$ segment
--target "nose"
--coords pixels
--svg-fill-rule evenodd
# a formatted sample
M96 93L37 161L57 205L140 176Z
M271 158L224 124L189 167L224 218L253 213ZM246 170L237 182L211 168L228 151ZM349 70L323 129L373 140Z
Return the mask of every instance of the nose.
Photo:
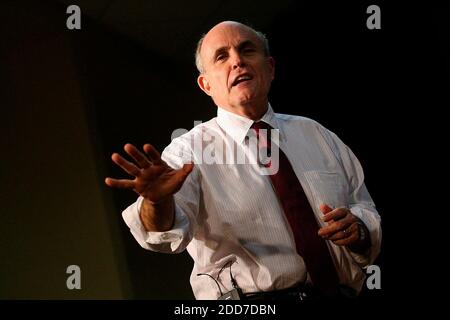
M245 66L245 63L241 56L238 52L233 52L231 56L231 65L233 70L239 68L241 68Z

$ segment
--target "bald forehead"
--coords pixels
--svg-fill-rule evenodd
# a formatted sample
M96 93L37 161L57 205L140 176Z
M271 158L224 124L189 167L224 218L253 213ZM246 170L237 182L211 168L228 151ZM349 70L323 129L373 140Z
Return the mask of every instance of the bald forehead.
M243 42L249 41L262 48L263 48L263 43L254 30L243 24L236 22L229 21L220 23L212 28L206 35L203 41L200 53L203 58L213 55L216 50L226 47L236 46Z
M205 38L205 41L208 37L212 36L216 36L218 34L228 32L232 32L237 34L241 34L242 33L244 35L257 37L255 33L252 29L245 25L241 23L232 21L226 21L218 24L211 29L207 34Z

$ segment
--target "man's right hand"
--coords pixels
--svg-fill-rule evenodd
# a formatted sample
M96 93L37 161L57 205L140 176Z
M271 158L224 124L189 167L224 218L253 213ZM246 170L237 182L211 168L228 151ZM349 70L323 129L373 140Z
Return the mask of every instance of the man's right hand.
M154 147L149 144L145 144L143 148L146 155L142 154L133 144L125 144L124 151L134 159L134 163L124 159L121 155L114 153L111 158L120 167L126 172L135 178L133 179L122 179L106 178L105 182L108 186L125 189L131 189L144 198L144 202L141 208L141 219L147 230L164 231L158 229L168 229L168 221L172 222L173 218L173 199L172 195L178 191L193 168L193 164L186 164L181 168L177 170L172 168L162 160L160 154Z

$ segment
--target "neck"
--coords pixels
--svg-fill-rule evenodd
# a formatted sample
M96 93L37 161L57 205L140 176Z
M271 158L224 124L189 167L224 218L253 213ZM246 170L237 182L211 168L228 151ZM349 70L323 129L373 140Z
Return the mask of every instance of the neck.
M266 99L265 101L259 104L252 104L235 106L231 106L225 109L231 112L250 119L254 121L261 119L267 111L268 109L268 100Z

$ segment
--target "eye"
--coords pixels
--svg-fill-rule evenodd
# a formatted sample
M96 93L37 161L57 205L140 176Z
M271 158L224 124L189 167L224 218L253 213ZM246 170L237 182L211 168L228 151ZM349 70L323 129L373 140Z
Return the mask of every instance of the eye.
M246 54L247 54L255 52L255 49L253 48L246 48L242 51Z
M216 57L216 61L221 61L225 59L226 59L227 55L225 54L220 54Z

